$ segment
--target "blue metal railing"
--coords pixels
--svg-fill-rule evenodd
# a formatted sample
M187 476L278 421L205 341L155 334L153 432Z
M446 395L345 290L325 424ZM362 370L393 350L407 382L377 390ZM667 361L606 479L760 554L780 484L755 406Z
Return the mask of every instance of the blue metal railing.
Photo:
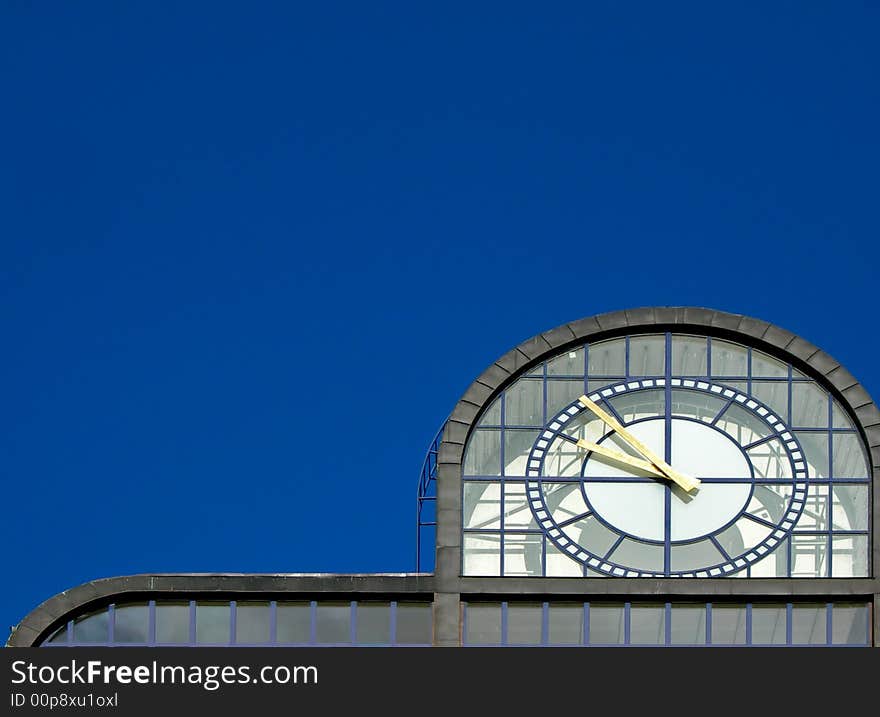
M434 539L427 540L427 533L433 538L436 531L436 483L439 447L448 418L443 423L435 435L431 443L424 459L418 484L417 499L416 571L421 573L424 565L426 571L433 569L434 547ZM423 549L430 561L423 559Z

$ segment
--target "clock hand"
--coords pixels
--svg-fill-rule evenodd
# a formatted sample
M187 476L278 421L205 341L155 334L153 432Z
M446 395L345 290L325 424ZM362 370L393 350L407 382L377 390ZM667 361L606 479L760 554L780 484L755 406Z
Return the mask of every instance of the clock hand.
M655 454L611 416L585 395L579 398L580 403L589 409L618 434L633 448L649 461L668 478L676 483L684 490L689 492L699 487L701 481L676 471L664 461Z
M664 479L668 477L658 469L650 462L636 458L625 453L608 448L602 445L593 443L580 439L576 445L587 450L625 464Z

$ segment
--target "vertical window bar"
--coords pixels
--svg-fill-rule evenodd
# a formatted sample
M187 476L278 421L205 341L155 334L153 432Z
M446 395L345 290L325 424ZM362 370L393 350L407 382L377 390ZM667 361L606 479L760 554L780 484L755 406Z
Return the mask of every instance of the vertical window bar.
M468 603L461 603L461 643L465 646L469 644L467 636L468 610L467 611Z
M712 645L712 603L706 603L706 634L705 645Z
M583 389L585 395L589 393L588 383L589 373L589 361L588 356L589 348L589 344L584 344L584 382Z
M546 559L547 551L547 538L546 534L542 534L541 549L542 547L541 564L541 575L546 578L546 567L547 563Z
M508 602L505 601L501 603L501 644L504 645L508 644L508 626L507 622L508 618Z
M629 379L631 374L630 373L630 336L626 334L625 339L625 372L624 374L626 379Z
M196 645L196 600L190 600L189 605L189 645Z
M707 368L706 373L707 377L712 377L712 338L707 336Z
M269 638L270 644L277 644L277 601L273 600L269 604Z
M390 606L390 644L394 646L397 642L396 638L397 622L397 601L391 601Z
M585 602L583 606L583 645L590 645L590 602Z
M547 411L547 402L548 394L547 377L548 373L547 368L547 363L546 361L542 363L542 413L543 421L542 425L546 425L548 420Z
M747 347L747 391L750 397L752 394L752 351L751 347Z
M827 410L829 459L828 474L833 481L829 484L828 509L829 513L827 522L828 534L826 537L826 554L827 558L826 577L833 577L833 543L834 521L834 487L833 480L835 477L833 471L833 399L829 391L828 400L828 410Z
M500 447L499 451L501 464L499 473L500 477L500 498L499 543L499 576L503 576L505 568L504 553L505 535L504 514L506 459L505 455L506 413L506 390L501 394L501 410ZM462 561L464 552L462 550Z
M115 604L110 604L108 608L108 643L112 645L115 641Z
M234 644L237 640L237 601L230 601L229 630L229 644Z
M549 602L542 602L542 609L541 632L541 645L545 646L549 644Z
M672 458L671 413L672 340L672 333L667 331L665 335L664 408L665 438L664 459L667 463L671 463ZM671 512L672 508L671 499L671 485L665 485L664 490L664 575L669 576L671 572Z
M317 601L310 601L310 625L309 644L315 645L317 641Z
M786 603L786 645L791 646L793 638L792 636L792 632L793 603Z
M624 644L629 646L631 635L631 602L624 602Z
M151 599L148 603L148 645L155 645L156 641L156 601Z
M826 605L826 645L830 646L833 642L833 635L832 631L833 625L833 604L829 602Z
M357 643L357 634L356 630L357 624L357 601L350 601L350 643L353 645Z
M73 620L69 620L66 625L67 644L72 646L74 637L73 630Z
M671 643L671 628L672 610L671 603L667 602L665 605L664 645L669 646Z
M746 603L746 645L752 646L752 603Z

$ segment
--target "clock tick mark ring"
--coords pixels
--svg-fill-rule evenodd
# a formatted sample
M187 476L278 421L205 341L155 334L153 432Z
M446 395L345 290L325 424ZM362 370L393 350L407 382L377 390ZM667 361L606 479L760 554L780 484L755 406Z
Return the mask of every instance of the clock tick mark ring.
M765 557L789 536L806 506L807 468L805 456L797 440L784 423L764 404L739 391L720 385L698 380L673 378L669 380L669 387L713 396L726 402L723 412L733 405L738 405L766 428L767 438L759 443L777 440L792 474L776 481L792 488L780 519L771 522L759 519L769 531L765 538L734 555L724 555L728 560L687 570L670 570L666 574L677 577L716 577L737 572ZM554 416L539 434L527 458L527 500L540 528L557 549L588 568L605 575L621 577L660 577L664 574L628 566L614 561L612 552L600 555L570 538L557 524L545 501L543 483L558 482L559 478L544 475L544 465L550 448L572 419L590 410L575 400ZM717 512L724 501L715 501L714 511L707 505L710 525L704 533L689 535L668 527L661 536L655 528L647 536L643 530L629 531L618 524L627 511L613 508L615 501L605 496L604 507L595 505L602 491L594 492L592 502L587 496L594 483L582 486L590 513L622 538L628 537L645 542L678 546L710 539L718 545L715 537L744 516L749 501L743 490L736 491L734 483L704 483L703 487L726 486L736 510L729 507L721 514L724 524L718 524ZM646 389L667 388L666 379L644 379L622 382L590 394L589 398L594 402ZM724 438L712 450L721 450L724 441L732 442L743 458L739 470L746 466L750 477L745 484L750 497L755 485L761 485L761 478L755 478L752 461L743 445L724 433ZM700 430L722 431L697 419L671 415L674 427L689 424L696 427L679 438L683 445L694 441ZM615 472L612 468L605 481L610 486L623 487L623 493L635 486L658 486L657 481L648 478L627 483L614 481ZM655 416L626 424L628 429L649 432L649 423L658 424L666 416ZM693 500L694 510L707 495L702 489ZM585 453L581 471L585 471L590 461ZM615 516L608 517L609 505ZM630 527L638 526L631 520Z

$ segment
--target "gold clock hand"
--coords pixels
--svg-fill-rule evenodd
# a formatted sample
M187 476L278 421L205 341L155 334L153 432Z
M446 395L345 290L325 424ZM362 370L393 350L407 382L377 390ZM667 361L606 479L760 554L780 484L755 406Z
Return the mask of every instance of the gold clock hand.
M658 477L665 479L667 476L659 470L650 462L636 458L625 453L608 448L602 445L593 443L581 439L577 441L577 446L606 457L646 472Z
M697 488L701 483L699 479L688 476L675 470L655 454L611 416L585 395L579 398L580 403L589 409L617 433L633 448L649 461L668 478L676 483L684 490L689 492Z

